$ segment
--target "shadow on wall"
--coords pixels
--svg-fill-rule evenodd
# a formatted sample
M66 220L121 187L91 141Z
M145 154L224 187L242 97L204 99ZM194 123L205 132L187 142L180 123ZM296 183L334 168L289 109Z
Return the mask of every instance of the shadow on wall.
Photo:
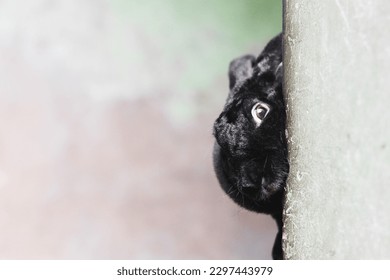
M0 73L1 77L0 130L0 226L2 230L0 241L0 258L24 259L28 258L149 259L234 259L269 258L276 228L270 217L247 212L233 204L219 188L212 169L211 158L212 143L211 126L224 103L228 87L227 66L231 59L246 52L258 53L265 41L281 30L281 4L268 1L233 1L227 6L225 1L207 1L207 9L204 1L91 1L62 0L50 1L36 0L23 3L19 1L0 2Z

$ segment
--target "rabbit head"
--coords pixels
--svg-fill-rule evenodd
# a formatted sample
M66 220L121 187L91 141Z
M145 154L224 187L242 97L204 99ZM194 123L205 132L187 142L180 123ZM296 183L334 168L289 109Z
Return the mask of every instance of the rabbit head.
M280 52L266 52L267 47L258 58L247 55L236 59L231 62L229 69L229 77L230 91L223 110L214 124L213 133L216 140L214 148L214 165L218 180L225 191L232 199L242 206L250 210L267 213L273 213L280 210L281 203L275 203L275 200L281 200L283 191L289 168L287 160L287 148L285 132L285 122L286 116L282 88L282 65Z

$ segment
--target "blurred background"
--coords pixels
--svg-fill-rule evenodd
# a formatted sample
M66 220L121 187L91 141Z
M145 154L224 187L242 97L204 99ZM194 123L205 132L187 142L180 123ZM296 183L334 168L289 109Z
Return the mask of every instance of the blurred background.
M0 7L0 259L270 259L277 226L269 216L249 212L236 206L221 190L213 173L211 153L213 144L212 125L222 108L228 91L227 71L229 62L235 57L248 53L258 54L269 39L282 30L282 1L256 0L144 0L2 0Z

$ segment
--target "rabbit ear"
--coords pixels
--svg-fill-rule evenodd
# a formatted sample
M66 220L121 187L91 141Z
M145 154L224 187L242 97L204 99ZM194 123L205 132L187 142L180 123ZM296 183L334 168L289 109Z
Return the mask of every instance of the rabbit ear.
M230 63L229 68L229 89L231 90L237 83L241 83L252 76L253 70L253 64L255 60L255 57L251 55L246 55L235 59Z
M277 67L275 71L276 81L281 81L283 76L283 62L280 62L280 63Z

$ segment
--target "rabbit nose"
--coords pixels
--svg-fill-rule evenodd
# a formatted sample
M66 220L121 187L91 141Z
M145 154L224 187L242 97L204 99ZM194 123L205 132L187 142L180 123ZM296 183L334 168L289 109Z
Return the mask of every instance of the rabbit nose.
M247 171L246 176L243 176L242 181L242 188L259 188L261 183L259 182L262 182L263 178L261 175L256 172L251 171L253 172L248 172Z

